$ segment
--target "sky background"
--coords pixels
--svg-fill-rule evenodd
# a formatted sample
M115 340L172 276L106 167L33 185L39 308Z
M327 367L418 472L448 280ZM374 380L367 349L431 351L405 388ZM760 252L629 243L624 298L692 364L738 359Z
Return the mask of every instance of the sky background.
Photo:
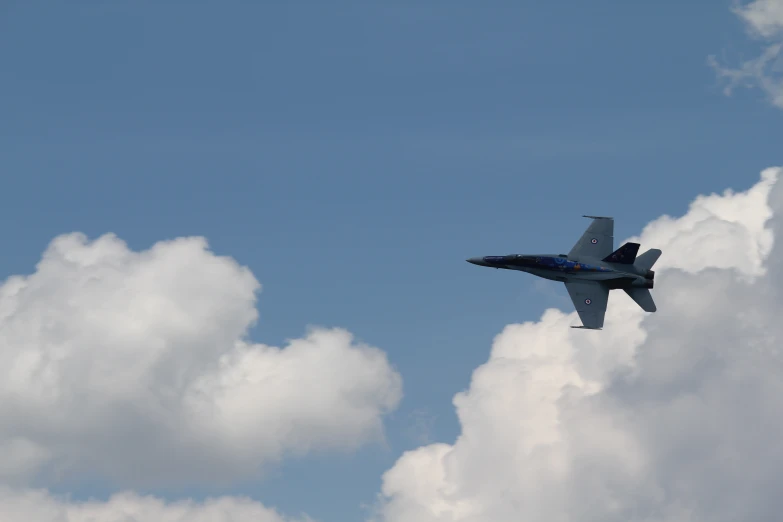
M47 244L57 235L79 230L92 238L112 231L138 251L167 238L204 235L214 250L250 268L263 286L252 340L278 346L303 335L309 325L346 327L361 340L383 349L404 378L404 400L386 420L386 441L350 454L314 454L286 460L259 479L220 488L149 491L172 498L229 492L247 494L290 515L305 512L323 521L358 522L380 488L380 477L403 452L431 441L453 442L459 431L451 397L468 386L472 370L486 360L492 340L506 324L538 319L546 307L570 308L563 289L527 276L479 269L464 262L470 256L523 252L566 253L588 224L581 214L615 216L617 241L639 233L645 224L663 214L681 215L697 194L749 188L763 168L779 162L783 121L756 90L741 90L728 99L706 59L711 53L731 60L756 53L759 45L748 38L729 2L519 2L303 2L48 2L4 1L0 10L0 170L3 180L0 203L4 250L0 260L0 275L31 274ZM48 484L52 490L105 498L112 489L86 480L78 484Z

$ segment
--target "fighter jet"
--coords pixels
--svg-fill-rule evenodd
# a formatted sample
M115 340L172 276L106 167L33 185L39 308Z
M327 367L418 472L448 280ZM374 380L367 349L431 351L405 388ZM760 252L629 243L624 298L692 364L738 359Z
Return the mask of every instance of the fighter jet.
M563 282L582 322L582 326L571 327L598 330L603 328L610 290L623 289L645 312L656 312L656 306L650 292L654 285L654 273L651 269L663 252L658 249L651 249L637 256L641 244L629 242L614 250L613 243L614 221L612 217L582 216L593 220L581 237L568 254L535 254L531 255L517 254L468 258L469 263L481 266L526 272L546 279Z

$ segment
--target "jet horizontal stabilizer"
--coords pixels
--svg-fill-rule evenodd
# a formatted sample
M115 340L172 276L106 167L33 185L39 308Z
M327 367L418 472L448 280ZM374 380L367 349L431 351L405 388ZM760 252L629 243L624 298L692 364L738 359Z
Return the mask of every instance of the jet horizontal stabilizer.
M632 298L645 312L656 312L657 308L650 292L648 288L624 288L624 290L628 296Z
M650 249L641 255L637 257L635 261L635 265L638 269L643 270L650 270L654 265L657 261L661 255L662 251L659 249Z

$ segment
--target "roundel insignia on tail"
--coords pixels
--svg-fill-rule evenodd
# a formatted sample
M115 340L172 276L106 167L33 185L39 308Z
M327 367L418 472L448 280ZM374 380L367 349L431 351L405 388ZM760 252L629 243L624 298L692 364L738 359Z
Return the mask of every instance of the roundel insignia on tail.
M598 240L596 238L592 238L591 241L592 244L597 244Z
M588 298L584 300L585 304L590 305L592 301L590 301L592 300Z

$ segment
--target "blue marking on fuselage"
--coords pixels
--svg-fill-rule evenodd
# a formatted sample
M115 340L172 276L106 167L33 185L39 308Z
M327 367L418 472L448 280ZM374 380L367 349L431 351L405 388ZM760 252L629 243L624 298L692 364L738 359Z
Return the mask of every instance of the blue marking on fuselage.
M605 267L586 264L568 260L561 257L537 257L535 265L538 267L549 269L555 269L559 271L570 272L605 272L610 270Z
M523 267L541 269L551 271L571 273L588 272L610 272L610 268L576 262L560 256L538 256L516 255L511 255L507 256L487 256L482 259L491 266L503 266L508 268L517 267Z

